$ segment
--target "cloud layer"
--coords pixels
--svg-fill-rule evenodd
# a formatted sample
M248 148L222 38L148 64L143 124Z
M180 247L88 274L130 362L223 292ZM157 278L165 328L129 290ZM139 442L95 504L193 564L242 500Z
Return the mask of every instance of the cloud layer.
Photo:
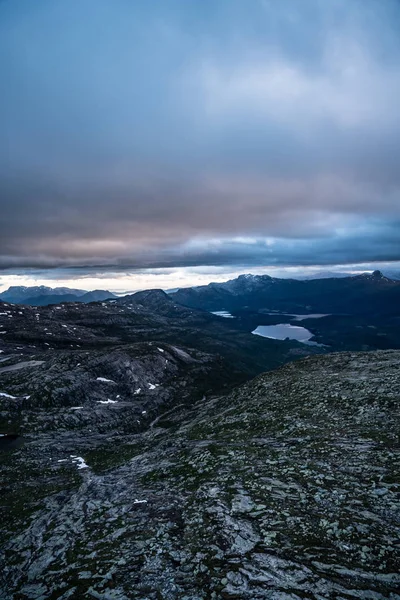
M313 0L295 1L205 0L199 4L180 0L130 1L124 0L37 0L0 3L0 70L4 87L0 99L0 129L5 142L0 149L0 268L87 266L135 268L199 265L301 265L400 260L400 112L397 105L400 94L400 6L395 0Z

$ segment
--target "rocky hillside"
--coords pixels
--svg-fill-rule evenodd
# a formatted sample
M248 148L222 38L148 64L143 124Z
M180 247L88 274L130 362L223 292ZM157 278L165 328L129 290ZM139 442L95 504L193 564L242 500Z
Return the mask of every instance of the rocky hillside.
M33 357L44 352L49 356L62 350L78 352L96 349L108 349L127 344L147 342L163 342L177 346L190 347L206 353L223 356L234 373L241 373L241 380L308 354L321 352L323 350L292 341L271 340L252 335L246 331L242 331L230 320L213 315L207 312L190 309L177 304L166 294L160 290L150 290L115 300L85 304L71 303L42 307L19 306L0 302L0 349L7 358L12 352L17 358L21 353Z
M334 354L307 358L262 375L227 394L205 392L201 398L188 402L184 390L217 372L213 358L176 347L148 345L136 357L134 348L122 354L88 358L82 364L70 363L67 370L52 364L45 366L59 392L41 401L40 387L33 378L34 395L30 405L28 383L12 379L14 371L6 371L9 396L3 396L3 414L12 420L17 401L26 440L8 440L13 449L1 455L7 483L2 499L1 598L65 600L72 598L181 600L337 598L400 599L400 526L399 443L400 353L396 351ZM142 429L132 429L132 422L105 434L90 414L78 423L65 418L72 403L83 404L86 413L96 412L95 403L113 413L115 404L102 404L107 398L134 405L133 388L138 384L154 397L135 407L137 420L145 419ZM177 396L171 409L157 412L158 394L173 380ZM79 386L69 397L71 372L85 372L85 390L94 390L90 400ZM145 410L155 411L156 417L147 420Z

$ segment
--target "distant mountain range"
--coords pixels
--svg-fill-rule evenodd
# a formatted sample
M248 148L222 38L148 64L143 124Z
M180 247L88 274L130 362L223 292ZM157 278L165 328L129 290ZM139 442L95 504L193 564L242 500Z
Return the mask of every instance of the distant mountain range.
M395 280L400 280L400 271L390 270L385 270L385 272L384 274L388 277Z
M354 276L354 274L347 272L325 271L319 271L312 274L302 275L298 276L297 279L306 280L316 279L337 278L342 278L347 277ZM391 279L400 280L400 271L389 269L385 269L383 274L387 277Z
M228 310L267 310L298 314L316 313L353 314L381 314L390 315L399 314L400 298L400 281L387 278L379 271L352 276L305 280L273 278L267 275L242 275L237 278L224 283L211 283L205 286L181 289L171 295L174 301L189 307L211 311Z
M374 310L391 310L396 302L400 281L400 272L390 271L390 275L386 276L379 271L350 276L343 272L321 271L312 275L300 276L296 279L276 278L265 275L255 275L247 274L223 283L211 283L200 287L168 289L167 293L177 302L184 305L205 310L232 310L246 308L254 310L269 308L276 311L321 312L353 312L349 307L349 303L356 301L368 306ZM78 302L87 303L121 297L131 297L131 293L118 296L107 290L99 290L89 291L65 287L31 286L12 286L0 294L0 301L35 306L44 306L66 302ZM360 307L357 305L355 312L360 313Z
M296 279L307 280L316 279L339 278L347 277L352 276L352 273L345 272L325 271L319 271L312 274L299 275Z
M87 303L95 301L102 301L116 296L112 293L105 290L97 290L89 292L85 290L73 289L62 287L53 288L45 286L11 286L4 292L0 294L0 300L16 304L22 304L34 306L44 306L52 304L58 304L62 302L78 302Z

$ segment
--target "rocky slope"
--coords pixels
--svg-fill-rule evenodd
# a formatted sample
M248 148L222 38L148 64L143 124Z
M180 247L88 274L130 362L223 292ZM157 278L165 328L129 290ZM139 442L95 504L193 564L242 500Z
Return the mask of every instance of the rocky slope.
M62 350L74 351L111 348L120 345L151 341L194 348L205 353L218 354L225 358L235 371L241 372L243 379L307 354L323 351L294 342L263 339L241 330L233 323L204 311L193 310L174 303L169 296L160 290L151 290L107 302L95 302L87 304L69 303L44 307L31 307L0 303L0 349L8 356L12 350L17 356L22 352L33 356L44 351L50 355Z
M262 375L227 394L208 394L194 402L180 402L132 432L131 425L107 438L93 423L74 435L71 424L57 417L43 430L40 419L25 425L25 444L3 455L3 469L10 478L3 502L1 598L65 600L69 598L199 600L235 598L254 599L340 598L399 599L400 535L399 437L400 351L370 353L347 353L307 358ZM182 393L182 379L196 384L197 369L213 371L212 358L195 354L182 368L178 359L189 360L182 352L167 346L150 348L148 365L153 365L160 389L166 380L157 362L166 352L174 366L178 396ZM119 395L133 383L146 359L142 354L131 373L123 370L128 358L105 361L84 366L93 388L112 385L111 372L117 381ZM30 407L21 406L21 418L41 412L38 402ZM64 411L65 398L46 407L45 412Z

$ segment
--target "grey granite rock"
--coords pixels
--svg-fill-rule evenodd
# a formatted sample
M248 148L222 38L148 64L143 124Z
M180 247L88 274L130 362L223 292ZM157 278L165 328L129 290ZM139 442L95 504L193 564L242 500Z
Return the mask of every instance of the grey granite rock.
M400 353L396 351L334 354L307 358L262 375L229 392L229 370L224 359L197 348L156 340L99 343L100 332L93 333L95 343L90 342L95 320L101 330L101 311L111 311L113 323L120 308L90 308L75 316L89 332L81 347L33 348L33 340L16 342L17 325L10 339L2 342L4 365L36 361L32 364L0 373L0 433L18 432L21 442L5 440L0 458L3 485L0 500L1 515L0 596L3 600L132 599L201 600L229 598L258 599L337 598L400 599L400 532L399 437ZM54 316L48 319L62 330L63 320ZM67 306L68 320L76 308ZM35 311L28 317L36 324ZM160 306L159 312L174 310Z

